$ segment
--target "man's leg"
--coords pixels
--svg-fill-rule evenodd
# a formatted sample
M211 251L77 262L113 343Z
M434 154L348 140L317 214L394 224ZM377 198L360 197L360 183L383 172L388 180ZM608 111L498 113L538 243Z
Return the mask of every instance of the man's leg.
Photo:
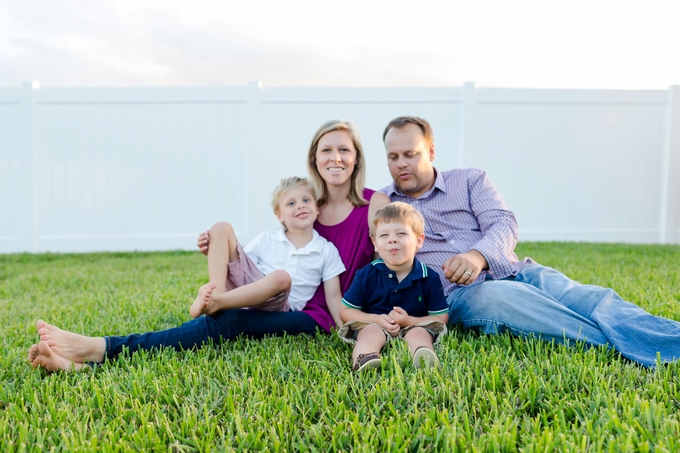
M449 323L459 325L466 329L473 329L489 334L508 332L518 336L536 336L548 341L564 342L566 340L579 340L592 345L600 345L607 344L608 340L596 323L582 316L566 307L553 297L537 288L526 283L509 280L487 281L456 289L448 298L450 307Z
M550 295L566 308L595 323L607 338L608 343L625 357L647 366L655 366L658 352L662 363L680 359L680 322L652 315L636 305L623 300L614 290L593 285L584 285L570 279L557 270L539 265L526 265L516 277L516 282L526 283Z

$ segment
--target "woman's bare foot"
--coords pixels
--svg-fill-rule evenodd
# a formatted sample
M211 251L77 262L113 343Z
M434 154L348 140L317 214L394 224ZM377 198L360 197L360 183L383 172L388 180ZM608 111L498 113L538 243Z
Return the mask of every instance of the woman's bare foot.
M104 360L106 345L104 338L98 337L89 337L62 330L55 326L50 325L42 320L38 320L36 325L41 341L46 343L49 347L52 353L56 354L70 362L78 363L93 362L101 362ZM29 350L29 359L31 354Z
M33 368L41 367L51 372L61 370L66 372L70 372L79 370L85 366L83 363L76 363L57 355L45 341L41 341L36 345L32 345L29 350L28 357L30 363Z
M198 295L190 308L190 314L193 318L197 318L205 314L212 314L214 310L214 303L211 297L213 291L217 285L213 282L209 282L209 283L200 287L199 290Z

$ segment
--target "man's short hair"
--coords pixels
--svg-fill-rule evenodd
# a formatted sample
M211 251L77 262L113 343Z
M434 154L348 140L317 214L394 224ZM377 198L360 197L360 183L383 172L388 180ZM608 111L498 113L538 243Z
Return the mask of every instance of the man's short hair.
M392 202L376 211L370 231L371 237L375 238L376 231L378 224L390 223L394 221L400 222L411 227L412 230L417 237L424 233L424 217L412 206L403 202Z
M413 116L403 116L393 119L386 127L383 134L383 143L385 140L386 136L390 129L394 128L399 129L403 129L410 124L416 125L421 131L428 145L434 142L434 138L431 125L425 120L421 118Z
M305 178L293 176L294 177L282 178L280 183L277 185L272 193L272 198L271 200L273 209L275 213L279 213L279 205L280 197L285 193L298 186L307 185L311 188L309 181Z

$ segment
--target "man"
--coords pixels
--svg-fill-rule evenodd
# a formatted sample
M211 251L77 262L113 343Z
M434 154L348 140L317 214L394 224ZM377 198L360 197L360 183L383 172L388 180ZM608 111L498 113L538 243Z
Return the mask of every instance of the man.
M520 262L514 251L517 241L517 222L496 188L483 171L476 169L459 169L440 171L434 168L435 149L432 130L428 122L416 117L399 117L389 123L383 135L390 170L394 183L380 190L394 201L403 201L416 207L424 216L426 241L417 255L418 259L439 272L450 309L449 322L467 329L475 329L488 334L507 332L517 335L536 335L546 340L580 340L592 345L609 345L629 359L648 367L655 366L658 351L662 363L680 359L680 322L651 315L639 307L623 300L611 289L577 283L556 270L538 264L529 259Z

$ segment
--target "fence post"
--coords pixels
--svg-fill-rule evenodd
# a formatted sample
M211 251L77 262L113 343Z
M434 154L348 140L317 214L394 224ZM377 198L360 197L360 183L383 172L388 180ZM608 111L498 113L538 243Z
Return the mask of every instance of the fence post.
M463 89L463 122L461 130L461 150L459 155L458 166L460 168L468 167L476 165L476 130L477 126L476 109L476 92L474 82L465 82Z
M30 227L26 233L27 239L26 243L32 253L38 253L39 223L39 190L38 186L39 182L38 173L39 169L38 152L36 145L35 91L39 86L37 81L22 83L22 112L24 155L28 164L30 179L29 187L30 195L28 198L32 204L29 211L28 224Z
M246 118L246 134L245 138L246 152L245 156L246 162L246 182L245 189L249 198L248 211L245 216L246 220L246 230L251 236L261 229L259 208L262 204L260 198L259 166L261 155L260 142L261 144L261 128L260 105L262 82L257 80L253 80L248 82L248 88Z
M680 85L674 85L668 88L668 99L666 119L666 133L664 149L663 169L664 173L662 178L663 184L661 200L661 207L662 219L661 226L662 232L661 243L680 244Z

